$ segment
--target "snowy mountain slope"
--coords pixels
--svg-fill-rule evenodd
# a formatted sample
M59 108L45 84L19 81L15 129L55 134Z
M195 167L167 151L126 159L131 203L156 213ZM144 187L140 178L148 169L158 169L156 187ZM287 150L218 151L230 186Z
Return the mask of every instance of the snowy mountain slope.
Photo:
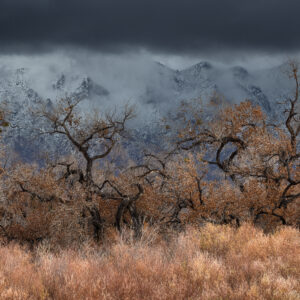
M160 63L153 63L141 73L135 74L129 74L130 70L123 70L123 72L116 72L112 78L106 80L103 74L91 76L81 72L80 68L75 70L66 68L65 72L57 71L56 67L46 69L36 75L35 69L21 68L15 70L4 65L0 67L0 102L5 103L11 114L10 120L13 126L6 134L6 140L26 158L33 159L43 150L63 151L69 147L57 138L36 137L34 128L42 128L48 126L43 120L36 118L32 112L45 100L50 108L56 100L66 96L77 98L86 99L85 109L89 110L98 109L102 111L125 103L124 98L129 97L131 103L135 103L137 118L131 122L135 143L159 143L160 137L154 134L161 130L159 121L162 117L175 115L181 102L201 98L204 104L209 102L216 95L220 95L230 103L237 103L249 98L253 103L261 105L263 109L270 117L274 117L278 109L275 103L287 95L292 89L292 83L283 72L284 66L280 66L275 68L250 72L243 67L219 67L207 62L202 62L183 70L174 70Z

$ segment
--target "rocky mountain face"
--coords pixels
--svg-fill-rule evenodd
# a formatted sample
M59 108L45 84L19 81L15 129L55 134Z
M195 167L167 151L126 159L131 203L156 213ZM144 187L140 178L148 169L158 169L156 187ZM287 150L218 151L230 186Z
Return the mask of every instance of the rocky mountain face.
M127 84L132 88L131 100L136 106L137 118L130 124L132 135L133 147L138 148L137 144L141 145L150 144L160 144L163 136L159 122L162 117L176 118L176 113L181 102L187 102L197 99L201 99L204 107L207 107L207 111L216 109L220 98L229 103L238 103L247 99L261 106L271 119L277 116L278 108L276 102L287 96L292 90L292 83L283 72L284 66L251 72L241 67L219 67L207 62L202 62L183 70L174 70L160 63L154 63L149 70L149 74L140 80L136 86L136 92L132 80ZM34 114L35 109L44 102L50 109L57 100L66 96L79 99L85 99L85 106L87 110L96 108L102 110L110 105L119 106L123 104L120 96L122 92L110 89L88 75L78 72L73 74L65 73L54 74L49 82L42 76L32 78L28 69L20 68L16 70L0 67L0 101L10 112L10 121L12 126L5 134L6 141L26 159L33 160L44 151L64 152L70 146L58 137L50 137L40 136L36 134L35 128L47 128L47 123ZM124 74L121 85L126 85L126 79L130 75ZM213 109L209 108L210 103L214 104ZM114 85L118 85L118 77Z

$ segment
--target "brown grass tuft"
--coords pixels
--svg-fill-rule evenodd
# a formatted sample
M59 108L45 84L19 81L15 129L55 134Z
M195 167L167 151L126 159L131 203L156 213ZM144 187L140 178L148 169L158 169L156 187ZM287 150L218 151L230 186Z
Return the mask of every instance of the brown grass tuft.
M144 299L291 299L300 299L300 236L298 230L291 228L283 228L271 235L267 235L250 225L244 225L237 229L226 226L207 225L200 230L191 228L167 243L159 238L156 233L149 232L142 237L142 241L136 243L125 234L112 244L96 248L87 245L78 250L64 250L58 253L54 253L48 250L46 244L32 253L17 245L1 246L0 251L0 299Z

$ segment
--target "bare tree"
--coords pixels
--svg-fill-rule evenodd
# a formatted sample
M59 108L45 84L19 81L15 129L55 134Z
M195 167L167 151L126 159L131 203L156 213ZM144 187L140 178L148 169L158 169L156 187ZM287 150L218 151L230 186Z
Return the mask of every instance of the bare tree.
M205 124L196 120L188 121L185 130L181 132L177 147L182 150L196 150L203 153L203 162L217 166L219 170L230 178L234 185L238 186L241 193L254 193L255 190L249 191L250 185L252 190L254 181L258 189L264 187L269 199L265 201L263 199L254 207L250 205L249 210L256 222L261 215L270 215L279 219L282 224L289 224L284 214L288 206L300 198L300 188L299 160L300 156L298 147L300 130L298 65L291 62L289 75L295 82L295 89L293 97L284 101L286 118L277 124L269 124L266 117L259 107L255 107L249 102L244 103L223 109L217 115L215 119ZM231 214L233 219L239 217ZM225 208L230 211L230 207Z
M96 191L101 192L102 188L101 189L93 176L94 163L99 160L106 158L112 151L120 138L125 132L125 128L127 121L133 117L133 109L126 105L124 111L119 115L115 112L106 115L102 117L96 113L88 118L80 113L79 105L83 100L75 101L69 98L61 100L55 107L49 110L45 105L38 113L40 116L48 120L50 124L49 130L42 132L43 134L58 135L64 136L71 144L82 156L85 162L85 169L75 168L71 167L73 163L61 162L56 164L65 168L65 172L62 178L67 179L76 174L78 180L83 186L86 191L87 198L87 202L91 202L93 195ZM98 207L94 205L91 207L87 205L87 209L91 215L95 233L95 238L99 240L99 233L102 229L102 221Z
M56 107L50 110L45 107L39 111L40 116L44 117L50 122L51 128L49 131L43 132L43 134L57 134L62 135L68 139L77 151L81 153L86 163L85 173L81 175L81 179L89 186L94 182L92 173L94 162L100 159L107 157L115 146L119 138L125 131L126 122L133 117L133 108L126 106L125 107L124 111L119 118L116 113L108 114L101 118L97 113L90 118L89 120L81 115L78 107L82 100L75 101L69 98L61 100Z

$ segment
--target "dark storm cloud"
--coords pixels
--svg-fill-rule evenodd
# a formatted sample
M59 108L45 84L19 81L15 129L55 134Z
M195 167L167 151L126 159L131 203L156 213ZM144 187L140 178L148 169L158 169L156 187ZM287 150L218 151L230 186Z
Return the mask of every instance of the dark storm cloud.
M138 47L170 53L189 53L199 51L207 52L228 49L264 50L277 52L284 51L296 51L300 49L300 0L294 0L80 0L0 0L0 51L42 51L46 49L68 46L72 46L105 51L121 51L125 49Z

